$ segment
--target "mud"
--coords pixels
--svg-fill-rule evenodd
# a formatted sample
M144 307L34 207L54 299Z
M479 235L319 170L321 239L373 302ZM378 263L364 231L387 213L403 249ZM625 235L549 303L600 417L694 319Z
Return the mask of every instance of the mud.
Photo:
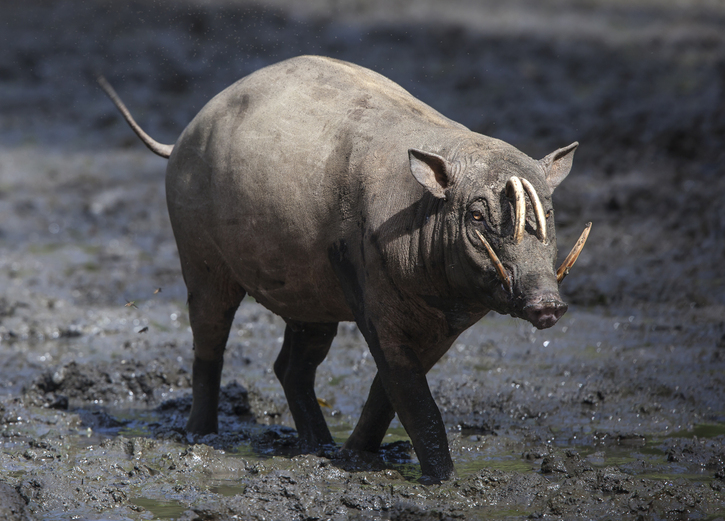
M267 5L218 1L196 3L26 0L0 6L0 441L0 519L401 519L725 519L725 94L725 9L719 1L563 0L545 2L317 0L303 4L272 0ZM283 394L271 370L283 333L283 322L249 299L242 302L226 353L219 434L195 438L182 430L190 405L191 340L177 255L166 212L163 179L165 163L139 144L92 81L96 70L106 74L147 131L162 142L171 142L207 100L236 79L262 66L302 53L324 54L360 63L387 75L438 110L476 130L508 141L536 158L577 139L580 143L572 174L554 195L559 242L564 255L589 219L595 222L589 243L561 290L571 309L555 328L538 332L522 321L491 315L465 333L428 377L445 421L458 478L436 487L417 484L420 470L406 435L395 420L380 455L349 455L334 449L301 455ZM376 370L356 327L343 324L317 379L317 392L338 445L352 430Z

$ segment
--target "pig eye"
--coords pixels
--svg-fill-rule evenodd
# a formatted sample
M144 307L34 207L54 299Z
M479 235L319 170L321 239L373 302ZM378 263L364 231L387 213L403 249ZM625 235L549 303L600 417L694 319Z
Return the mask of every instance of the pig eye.
M481 212L477 210L473 210L472 212L471 210L471 216L473 220L478 222L482 222L484 219L482 212Z
M553 209L550 209L546 212L545 217L548 219L552 217L554 212Z

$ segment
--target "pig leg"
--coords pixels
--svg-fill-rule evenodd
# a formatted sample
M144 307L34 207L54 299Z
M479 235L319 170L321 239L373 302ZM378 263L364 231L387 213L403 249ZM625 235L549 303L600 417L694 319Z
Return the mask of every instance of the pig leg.
M367 313L366 300L371 303L369 310L380 309L380 303L389 300L376 295L396 294L386 288L370 288L365 292L365 276L359 273L350 257L357 252L348 250L346 243L342 241L329 250L330 260L358 326L366 340L377 367L380 386L373 384L369 398L379 400L382 405L374 403L366 404L363 418L353 433L353 440L347 447L361 447L377 445L389 422L390 412L378 387L382 387L385 395L409 435L421 465L423 482L437 482L452 477L455 471L450 455L445 427L439 410L431 394L426 377L427 371L450 345L447 341L433 347L429 360L421 361L413 348L406 344L405 333L401 338L386 333L385 328L378 328L375 324L384 321ZM384 317L385 322L396 314L389 308ZM368 435L362 431L370 426L375 435ZM374 260L368 259L369 266ZM400 315L407 316L404 310Z
M348 448L367 447L372 448L380 443L385 428L389 424L390 412L381 396L385 394L409 436L421 465L422 481L434 483L452 477L455 471L450 455L445 427L439 410L431 394L426 377L434 358L439 358L438 353L424 364L412 348L393 339L381 339L371 323L366 321L357 323L366 338L378 370L377 380L382 385L373 384L368 401L377 400L381 405L374 403L366 404L363 415L354 432Z
M371 386L368 397L359 420L356 425L354 431L345 443L343 448L358 451L374 452L378 451L391 421L395 415L395 411L386 393L378 372ZM439 348L427 350L428 358L421 363L426 374L447 350L449 342L447 342Z
M358 451L374 452L378 451L388 428L395 415L395 411L386 394L379 376L377 373L371 386L368 397L360 417L353 432L343 445L343 449Z
M316 369L325 358L337 331L338 323L304 323L288 321L282 348L274 365L274 371L282 386L297 429L301 446L307 449L316 449L323 445L334 443L317 400L314 389Z
M225 276L224 268L206 270L206 262L201 270L195 270L189 264L185 264L182 256L182 268L188 291L189 318L193 335L194 353L192 380L192 406L185 431L196 434L206 434L218 431L218 410L219 394L224 352L234 315L246 292L229 277Z

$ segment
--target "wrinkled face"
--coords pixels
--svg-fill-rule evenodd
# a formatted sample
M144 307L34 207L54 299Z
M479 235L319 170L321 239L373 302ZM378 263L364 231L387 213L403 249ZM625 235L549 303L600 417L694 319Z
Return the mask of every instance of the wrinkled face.
M529 165L512 163L505 159L496 159L487 166L486 171L470 177L469 189L460 192L461 240L460 244L472 272L483 274L481 291L488 287L492 309L526 319L539 329L553 326L568 308L559 297L555 266L557 251L550 189L536 163ZM471 272L471 280L478 278Z
M552 327L566 311L568 306L559 297L558 284L564 276L558 276L555 265L557 253L551 193L569 171L575 144L557 151L540 161L535 161L512 148L492 152L483 160L454 175L452 166L444 159L424 161L433 177L425 177L425 167L413 161L420 158L411 153L411 170L416 178L437 197L446 200L450 234L455 236L448 257L458 259L445 264L450 267L449 280L469 298L473 298L497 312L523 318L539 329Z

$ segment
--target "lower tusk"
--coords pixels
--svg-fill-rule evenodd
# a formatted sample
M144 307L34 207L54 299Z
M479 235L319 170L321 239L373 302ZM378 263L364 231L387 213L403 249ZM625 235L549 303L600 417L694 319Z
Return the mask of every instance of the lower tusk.
M505 269L492 248L488 242L478 230L474 230L482 242L506 290L511 294L512 288L510 279Z
M564 278L568 275L569 271L578 258L587 240L592 226L590 221L586 226L573 248L557 271L557 282L561 283Z

